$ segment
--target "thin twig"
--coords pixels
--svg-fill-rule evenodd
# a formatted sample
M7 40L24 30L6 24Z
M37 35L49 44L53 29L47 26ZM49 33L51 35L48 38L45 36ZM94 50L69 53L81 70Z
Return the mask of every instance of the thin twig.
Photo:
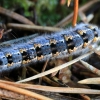
M20 24L8 23L7 26L11 28L19 29L24 30L37 30L48 31L52 32L61 31L62 29L61 28L51 27L42 26L30 25Z
M12 11L6 9L2 7L0 7L0 13L10 17L17 20L17 21L21 22L25 24L34 25L34 23L26 18Z
M1 39L4 33L4 29L0 29L0 39Z
M41 78L43 79L43 80L49 84L53 86L61 86L59 84L49 79L49 78L45 76ZM39 72L34 69L30 67L26 67L29 68L27 69L31 71L35 74L39 74Z
M41 72L44 72L48 63L49 60L46 60L46 61ZM40 77L39 82L40 85L42 81L42 77Z
M64 84L61 80L54 76L54 77L51 78L61 86L65 86L68 87L68 85Z
M12 31L12 29L8 29L8 30L4 32L4 35Z

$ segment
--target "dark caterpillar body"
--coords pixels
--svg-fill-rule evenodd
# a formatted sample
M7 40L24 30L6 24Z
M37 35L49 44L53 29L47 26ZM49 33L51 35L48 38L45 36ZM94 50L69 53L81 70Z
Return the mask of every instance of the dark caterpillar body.
M100 29L99 31L98 27L86 24L80 24L75 27L76 28L72 28L65 30L63 30L60 32L53 33L49 35L45 35L34 37L33 35L31 36L25 37L23 38L10 41L0 44L0 70L2 71L11 69L16 68L21 66L25 66L34 62L46 60L47 59L60 57L69 56L69 55L75 53L73 52L77 52L81 51L81 49L87 48L88 45L91 44L93 45L95 41L97 41L100 36Z

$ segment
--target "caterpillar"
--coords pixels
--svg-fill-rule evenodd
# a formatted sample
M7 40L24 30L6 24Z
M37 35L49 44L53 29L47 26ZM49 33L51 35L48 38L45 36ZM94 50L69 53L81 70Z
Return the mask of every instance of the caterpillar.
M95 48L97 46L95 45L99 39L100 35L100 31L98 27L90 24L86 24L82 23L80 24L78 24L74 29L73 27L63 30L59 32L57 32L50 34L45 34L40 36L36 36L34 39L34 35L29 36L18 39L13 40L5 42L0 44L0 71L10 70L21 66L26 66L26 65L34 63L38 61L45 61L46 59L50 59L68 56L78 53L76 54L81 54L83 49L84 50L87 49L86 51L90 50L89 49L88 46L91 45Z

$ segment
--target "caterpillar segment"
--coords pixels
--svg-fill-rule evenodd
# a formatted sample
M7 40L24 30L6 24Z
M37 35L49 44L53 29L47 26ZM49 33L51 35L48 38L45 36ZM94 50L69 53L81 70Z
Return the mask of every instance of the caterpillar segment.
M50 44L50 40L48 39L45 38L47 37L38 36L40 37L35 38L31 44L33 44L34 47L36 52L38 62L39 61L46 61L44 60L48 59L52 57L52 54Z
M24 37L20 39L13 40L3 43L0 44L0 71L10 70L16 68L23 66L26 66L30 64L35 63L38 61L44 61L48 59L52 59L62 57L68 56L72 54L74 54L74 52L78 52L80 54L81 54L80 51L81 51L86 48L88 48L88 45L94 45L100 36L100 30L96 27L92 25L88 24L80 24L75 27L76 28L71 28L66 30L60 31L62 32L56 32L49 35L43 35L34 37L33 35L31 36ZM87 49L87 53L89 50L90 49Z
M89 29L90 27L91 31L92 29L94 33L94 37L93 42L94 42L98 41L98 31L97 27L92 26L88 26Z
M19 50L17 50L13 48L10 49L10 48L7 48L8 50L5 50L5 48L1 48L4 49L3 51L2 50L0 51L0 71L2 71L2 70L5 71L5 70L10 70L14 68L20 67L22 62L21 63L22 59L21 59L22 55L20 53ZM2 51L2 52L1 52Z
M81 36L83 40L84 43L83 44L84 49L86 47L93 42L94 42L95 36L96 33L94 33L94 29L97 27L92 28L94 27L92 26L87 25L81 29L78 29L77 31ZM97 34L98 34L98 33L97 32Z
M77 32L79 33L83 40L83 47L85 48L88 44L88 37L86 33L86 31L82 30L78 30Z
M37 60L37 56L35 46L34 48L33 44L28 44L24 43L23 45L18 45L17 48L19 49L20 53L22 56L22 65L26 65L30 63L31 62L36 62Z
M60 35L55 35L51 37L49 43L50 41L50 45L52 53L52 54L54 58L58 56L62 55L62 53L67 53L67 48L66 44L64 40L64 37Z
M67 48L63 35L59 35L55 34L54 36L48 38L50 38L50 42L49 40L51 49L52 54L52 58L58 58L67 53L68 52Z
M75 42L74 44L73 37L72 36L68 36L64 35L64 36L66 43L66 44L68 48L68 52L71 53L75 51L76 51Z
M26 49L20 49L20 52L22 56L22 60L23 58L22 64L26 64L29 63L30 59L29 55Z
M54 57L59 55L59 53L57 49L57 44L56 46L57 42L55 39L51 39L50 42L50 46L52 54L53 57L54 55Z
M13 66L13 59L11 54L9 53L5 55L7 56L6 57L8 61L7 67L8 65L8 67Z
M39 44L34 44L34 45L36 52L37 56L37 60L40 60L44 58L43 56L42 49L41 45Z

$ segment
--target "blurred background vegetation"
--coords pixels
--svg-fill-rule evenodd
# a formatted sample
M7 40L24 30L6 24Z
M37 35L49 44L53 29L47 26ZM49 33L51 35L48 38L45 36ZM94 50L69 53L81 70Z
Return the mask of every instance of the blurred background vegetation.
M0 6L5 8L8 9L12 10L30 19L31 20L36 24L46 26L52 26L54 25L61 20L66 16L72 12L73 10L73 4L74 4L73 0L72 1L70 7L67 7L67 0L0 0ZM80 6L86 3L87 2L89 1L87 0L79 0L80 2L79 1ZM1 15L0 19L1 23L3 21L1 17L2 17Z

